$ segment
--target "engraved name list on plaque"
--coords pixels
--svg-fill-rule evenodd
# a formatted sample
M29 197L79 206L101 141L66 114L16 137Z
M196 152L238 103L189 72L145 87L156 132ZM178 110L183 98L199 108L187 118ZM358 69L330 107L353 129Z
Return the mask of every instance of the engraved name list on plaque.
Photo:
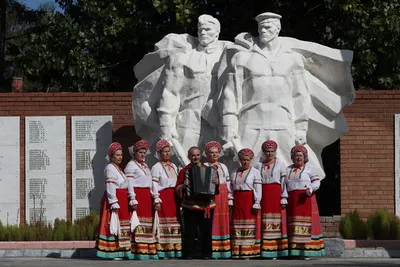
M3 225L18 225L20 221L20 175L20 117L0 117L0 220Z
M104 192L104 181L103 172L107 162L106 158L108 147L112 141L112 116L74 116L71 118L72 156L72 220L84 217L89 214L91 210L98 212L101 198Z
M63 116L46 116L42 117L25 117L25 160L26 182L25 186L26 194L26 222L31 223L37 221L42 221L46 223L53 223L56 218L62 219L66 219L66 118Z

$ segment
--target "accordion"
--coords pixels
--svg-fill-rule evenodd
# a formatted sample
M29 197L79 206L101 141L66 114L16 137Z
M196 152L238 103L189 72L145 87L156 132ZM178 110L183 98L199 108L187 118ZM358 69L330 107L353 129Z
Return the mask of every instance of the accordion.
M216 168L211 166L202 166L194 165L188 171L188 175L187 179L189 180L189 184L187 187L187 195L192 197L201 196L199 195L208 196L214 196L217 192L217 186L213 182L214 179L218 179L218 174Z

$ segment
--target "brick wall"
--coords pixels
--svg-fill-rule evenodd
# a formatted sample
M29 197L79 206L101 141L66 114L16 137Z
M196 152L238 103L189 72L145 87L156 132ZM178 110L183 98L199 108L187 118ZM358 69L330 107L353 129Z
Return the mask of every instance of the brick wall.
M389 212L394 212L394 114L400 113L400 90L398 91L358 91L355 103L344 111L351 131L341 139L341 209L343 214L357 208L364 218L376 209L382 207L388 208ZM20 130L21 158L20 165L21 169L20 188L21 218L25 218L25 151L24 146L25 116L66 116L67 122L67 177L67 186L66 190L67 198L67 217L71 219L71 135L70 130L71 116L96 115L113 115L113 139L122 143L125 149L139 139L134 132L131 104L132 93L31 93L11 94L0 94L0 116L20 116L21 120ZM334 217L322 217L324 233L328 236L336 236L339 218ZM123 153L128 156L127 151Z
M339 232L339 228L341 216L339 215L335 216L321 216L321 224L323 236L326 238L336 238L341 237Z
M353 105L345 110L345 115L349 125L350 130L347 136L342 137L340 141L341 157L341 211L342 215L348 213L356 208L364 219L371 213L380 208L386 208L394 214L395 204L394 141L394 115L400 113L400 90L393 91L361 91L357 92L357 98Z
M132 97L132 93L57 93L53 94L49 93L28 93L16 94L10 93L4 94L0 94L0 116L20 116L20 216L22 222L25 217L25 143L24 135L25 131L25 116L66 116L66 155L67 161L66 180L67 210L67 218L71 219L72 215L71 206L72 199L71 176L71 116L111 115L113 119L113 139L120 142L126 150L124 154L128 156L127 147L131 145L138 140L133 127L133 123L131 103Z

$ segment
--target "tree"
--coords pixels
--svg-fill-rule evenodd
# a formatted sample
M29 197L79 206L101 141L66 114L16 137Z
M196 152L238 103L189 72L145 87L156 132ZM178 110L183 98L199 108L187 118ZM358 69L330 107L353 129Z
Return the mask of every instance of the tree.
M26 31L37 23L39 19L39 12L30 10L25 6L16 1L11 0L9 1L1 1L1 11L0 44L0 71L1 75L0 80L0 87L4 89L7 85L7 81L14 75L20 75L20 73L16 72L15 66L14 57L20 53L20 47L21 41L26 35Z
M324 43L341 48L347 48L353 50L355 55L353 63L353 75L356 86L360 89L400 89L400 1L396 0L387 1L381 0L356 0L346 1L332 0L327 2L326 6L329 17L325 24L326 31L323 37Z
M400 88L399 67L399 37L400 27L399 0L369 0L365 1L353 0L309 0L305 1L271 0L260 1L240 0L56 0L64 10L64 14L53 12L44 12L41 16L40 24L26 30L19 55L13 58L15 64L26 73L29 80L40 83L43 87L55 90L76 91L131 91L136 81L132 69L135 64L147 53L152 51L155 43L168 33L188 33L196 35L196 18L201 14L209 14L218 18L222 26L220 39L231 40L239 33L245 31L257 34L257 27L254 17L261 12L268 11L276 12L282 15L282 35L315 42L337 48L354 50L353 76L357 88L390 89Z

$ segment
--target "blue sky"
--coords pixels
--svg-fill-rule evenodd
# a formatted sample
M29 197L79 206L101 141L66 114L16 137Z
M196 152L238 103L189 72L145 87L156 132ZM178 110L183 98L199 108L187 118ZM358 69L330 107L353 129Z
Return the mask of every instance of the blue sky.
M29 8L36 9L40 6L40 4L49 2L54 3L56 2L53 0L16 0L19 1L21 3L22 3L29 7Z

